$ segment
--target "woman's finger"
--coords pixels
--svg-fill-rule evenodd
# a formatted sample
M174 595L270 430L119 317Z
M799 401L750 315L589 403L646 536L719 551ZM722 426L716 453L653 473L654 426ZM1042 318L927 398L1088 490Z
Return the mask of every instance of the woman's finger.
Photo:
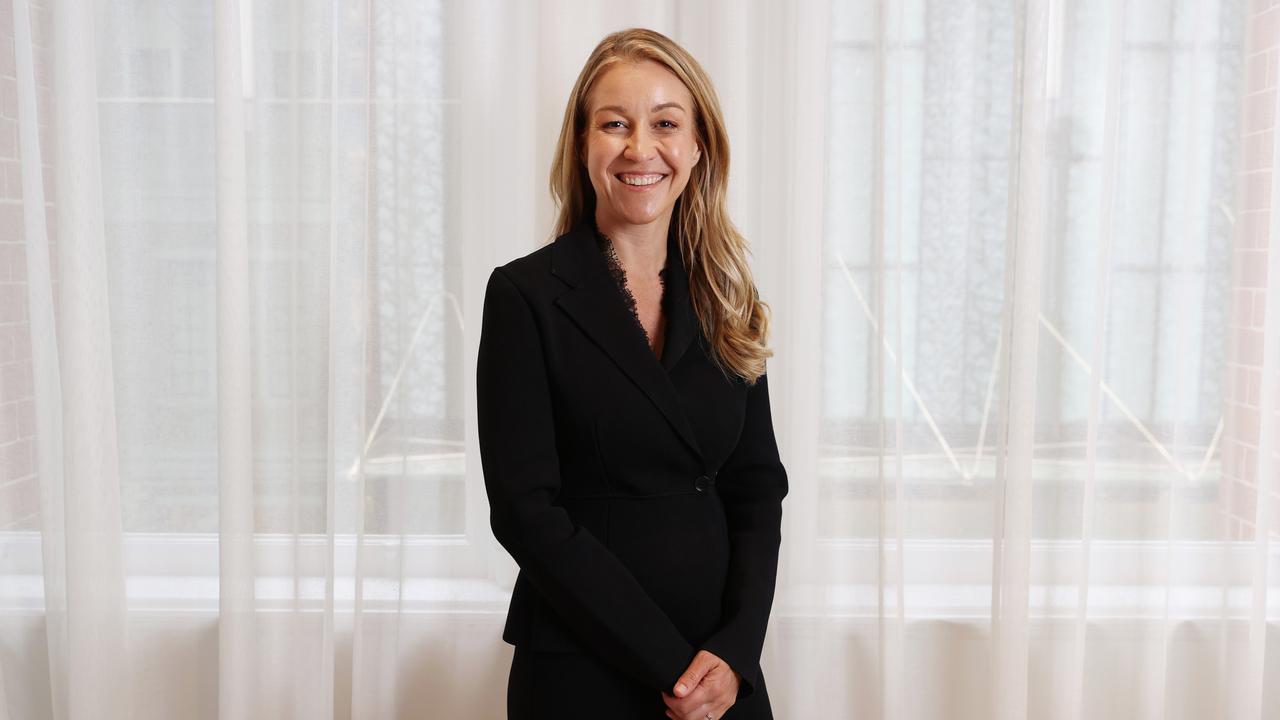
M668 707L666 711L667 716L675 720L704 720L707 714L711 714L718 720L724 714L715 710L721 703L708 701L691 708L677 710L672 708Z

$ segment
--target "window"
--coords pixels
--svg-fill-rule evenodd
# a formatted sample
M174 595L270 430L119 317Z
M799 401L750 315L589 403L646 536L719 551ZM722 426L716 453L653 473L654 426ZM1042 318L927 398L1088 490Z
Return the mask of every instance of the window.
M880 536L881 474L894 492L900 419L905 538L991 539L996 440L999 425L998 349L1005 287L1011 168L1021 99L1015 83L1020 19L1010 3L838 0L833 5L823 371L824 394L819 535L834 541ZM1218 537L1232 225L1242 29L1240 2L1129 4L1120 59L1118 104L1107 102L1110 3L1066 3L1056 102L1050 121L1049 237L1045 237L1039 337L1033 537L1048 541L1081 535L1098 252L1110 234L1102 409L1098 433L1095 537L1116 540L1154 535L1142 522L1153 506L1176 502L1199 519L1178 524L1189 539ZM883 342L884 466L880 463L877 345ZM1117 155L1109 166L1104 133L1108 110L1118 113ZM1114 186L1111 226L1104 227L1104 191ZM874 307L883 293L885 329L879 338Z

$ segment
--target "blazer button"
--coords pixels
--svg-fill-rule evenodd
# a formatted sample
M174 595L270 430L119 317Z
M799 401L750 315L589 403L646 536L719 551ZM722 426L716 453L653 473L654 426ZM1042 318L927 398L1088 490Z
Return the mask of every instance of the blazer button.
M703 492L707 489L711 482L709 478L705 475L700 475L695 481L694 486L698 492Z

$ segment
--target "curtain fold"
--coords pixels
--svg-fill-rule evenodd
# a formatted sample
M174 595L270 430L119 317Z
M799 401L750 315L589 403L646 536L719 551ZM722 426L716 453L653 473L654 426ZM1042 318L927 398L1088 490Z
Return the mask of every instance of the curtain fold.
M517 568L491 535L475 436L474 363L484 283L492 269L551 240L547 172L571 83L596 41L613 29L648 25L683 43L713 76L732 139L730 211L750 243L754 276L771 307L775 430L790 477L778 591L762 662L778 718L1268 718L1280 711L1276 632L1280 616L1280 445L1280 98L1280 8L1246 0L659 2L380 0L182 3L124 0L86 8L64 0L15 0L0 20L0 718L297 718L502 717L511 649L499 638Z
M1062 8L1055 0L1030 0L1014 19L1014 44L1020 51L1015 57L1014 77L1015 107L1020 108L1011 137L1008 232L1003 303L1000 401L1002 424L997 442L996 509L992 577L992 626L996 678L992 685L995 716L1001 720L1028 717L1029 615L1030 607L1033 470L1035 443L1042 256L1042 244L1049 229L1054 187L1050 178L1050 129L1055 119L1062 36Z
M67 640L65 571L66 565L65 521L60 510L63 506L62 421L63 408L50 265L51 256L45 212L23 212L23 236L26 248L27 305L29 309L31 334L33 417L36 434L36 471L40 479L40 509L43 527L38 568L42 577L43 610L45 614L46 654L44 663L32 661L44 671L37 674L38 686L48 694L51 717L66 717ZM18 132L23 153L21 165L21 186L28 207L45 207L41 144L37 124L36 95L30 14L26 0L12 2ZM2 711L5 718L20 713L23 705L9 702L7 691ZM0 678L8 674L1 667Z
M902 323L903 245L901 213L903 203L902 124L906 116L902 66L908 39L901 6L881 0L874 4L874 72L873 105L884 110L873 115L872 205L871 214L874 299L874 330L882 341L874 343L873 375L875 379L873 413L878 432L877 444L879 485L877 531L877 605L880 707L877 713L883 717L900 717L906 713L907 676L904 557L902 411L904 377Z
M1105 50L1105 108L1102 126L1102 184L1099 200L1098 251L1094 271L1091 348L1088 360L1089 384L1081 513L1080 549L1076 563L1076 605L1073 619L1071 662L1056 703L1065 709L1065 717L1080 717L1084 687L1089 598L1089 583L1097 498L1099 428L1102 408L1103 361L1106 356L1106 320L1109 301L1109 284L1118 184L1119 145L1122 108L1120 102L1123 78L1123 54L1127 3L1123 0L1111 4Z
M38 288L37 301L56 297L56 381L46 380L56 393L40 400L62 399L62 409L47 426L54 451L61 450L61 464L42 485L42 519L47 520L44 574L52 709L55 717L129 716L133 703L127 691L131 675L126 643L125 577L123 572L121 507L112 330L108 285L96 80L96 39L91 17L73 2L57 2L51 10L59 31L54 36L54 52L61 60L53 67L53 92L61 114L52 121L56 151L53 155L59 186L54 204L60 233L56 249L58 276L55 293ZM26 14L26 3L14 3L15 39L19 13ZM43 208L30 203L34 215L43 214ZM38 144L33 153L36 160L43 159ZM29 26L22 28L23 40L29 40Z
M223 720L257 715L256 668L244 659L258 656L255 610L253 539L255 530L254 485L254 438L251 310L246 155L246 130L242 68L241 10L239 0L220 0L214 4L214 33L216 206L217 410L218 541L218 713Z

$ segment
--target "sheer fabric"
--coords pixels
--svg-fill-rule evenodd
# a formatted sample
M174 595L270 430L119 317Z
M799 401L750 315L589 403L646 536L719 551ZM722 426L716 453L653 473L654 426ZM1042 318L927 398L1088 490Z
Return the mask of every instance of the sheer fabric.
M839 0L790 3L354 0L81 3L11 0L0 5L0 504L0 718L263 718L501 717L511 650L499 638L516 567L491 537L474 433L474 361L484 282L491 269L548 241L553 214L545 182L566 96L591 47L608 31L642 24L686 45L713 75L732 137L731 214L751 243L753 271L773 314L771 380L776 430L790 477L779 586L763 661L779 718L1265 718L1280 715L1277 400L1280 396L1279 8L1259 0Z

